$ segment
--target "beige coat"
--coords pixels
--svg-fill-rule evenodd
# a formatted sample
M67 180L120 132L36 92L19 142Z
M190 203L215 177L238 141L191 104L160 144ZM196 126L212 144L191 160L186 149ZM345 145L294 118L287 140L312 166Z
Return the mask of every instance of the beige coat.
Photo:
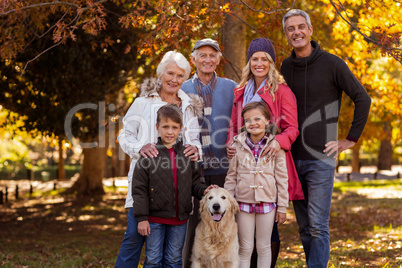
M258 161L256 162L249 146L245 142L247 133L243 132L234 137L234 142L233 144L236 148L236 154L231 160L224 187L238 202L253 203L258 203L262 202L269 203L277 202L277 211L285 214L288 206L288 177L287 173L285 152L281 149L275 159L267 162L265 157L259 157ZM267 139L266 147L273 140L274 136L270 135Z

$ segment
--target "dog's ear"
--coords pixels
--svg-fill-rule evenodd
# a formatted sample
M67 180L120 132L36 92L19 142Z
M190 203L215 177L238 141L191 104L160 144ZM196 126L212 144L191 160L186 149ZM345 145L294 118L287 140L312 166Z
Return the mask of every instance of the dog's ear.
M205 204L208 194L208 193L205 195L204 195L200 202L200 205L199 210L200 216L202 214L205 208L204 209Z
M233 215L234 215L238 212L240 211L239 206L237 201L232 195L228 194L230 203L231 205L231 207Z

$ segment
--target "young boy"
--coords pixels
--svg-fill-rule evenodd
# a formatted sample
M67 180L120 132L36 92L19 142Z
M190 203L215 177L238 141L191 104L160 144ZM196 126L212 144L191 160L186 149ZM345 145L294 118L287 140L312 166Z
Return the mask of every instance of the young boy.
M160 137L156 146L159 152L158 156L153 158L139 158L134 171L132 189L134 204L134 215L138 220L138 231L141 235L146 236L146 255L144 267L182 267L182 251L185 240L187 221L192 210L192 195L200 199L205 194L214 186L207 187L200 179L200 175L197 168L197 162L193 162L183 154L184 147L182 142L177 140L182 128L182 116L180 111L175 105L165 105L158 110L156 126Z

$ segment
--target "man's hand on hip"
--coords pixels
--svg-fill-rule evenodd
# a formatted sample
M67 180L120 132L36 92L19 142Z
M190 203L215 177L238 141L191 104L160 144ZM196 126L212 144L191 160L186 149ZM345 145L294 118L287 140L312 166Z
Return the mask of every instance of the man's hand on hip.
M332 141L328 142L325 146L326 147L323 152L327 154L327 156L335 155L334 156L335 159L342 151L352 148L355 144L355 143L356 142L345 139L346 140Z

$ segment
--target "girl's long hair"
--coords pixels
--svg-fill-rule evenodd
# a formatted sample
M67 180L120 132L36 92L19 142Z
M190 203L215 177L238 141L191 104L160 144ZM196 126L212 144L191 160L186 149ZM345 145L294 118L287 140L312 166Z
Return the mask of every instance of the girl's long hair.
M274 122L270 122L271 117L267 104L263 101L259 101L261 102L252 102L245 105L241 113L244 122L244 114L248 111L255 109L259 109L265 118L269 121L270 121L266 126L265 131L267 134L271 134L275 136L275 135L280 133L280 129ZM247 130L244 124L241 129L242 132Z
M268 79L267 78L266 85L268 85L264 87L264 91L269 90L271 95L273 99L274 102L275 100L275 93L278 89L279 88L279 84L286 84L286 83L283 77L276 68L275 64L272 59L270 55L266 52L264 52L270 63L269 70L269 71L267 75ZM253 77L253 74L250 69L251 61L252 56L242 71L242 77L239 85L239 89L246 85L249 80L249 79Z

